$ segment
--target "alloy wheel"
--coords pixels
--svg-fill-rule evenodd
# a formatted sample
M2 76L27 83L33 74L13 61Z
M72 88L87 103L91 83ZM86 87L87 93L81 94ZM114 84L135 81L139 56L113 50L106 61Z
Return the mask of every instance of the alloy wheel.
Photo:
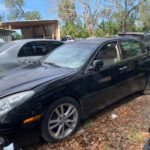
M74 130L78 122L78 116L79 118L77 108L73 105L69 103L63 103L65 104L61 104L55 108L53 112L52 112L48 122L48 129L49 133L53 138L58 139L62 139L70 135Z

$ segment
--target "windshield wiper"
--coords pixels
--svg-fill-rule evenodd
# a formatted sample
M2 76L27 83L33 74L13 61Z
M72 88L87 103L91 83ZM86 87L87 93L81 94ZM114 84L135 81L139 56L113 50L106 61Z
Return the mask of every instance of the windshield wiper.
M55 64L56 63L48 62L43 62L43 63L51 66L58 67L60 68L61 67Z

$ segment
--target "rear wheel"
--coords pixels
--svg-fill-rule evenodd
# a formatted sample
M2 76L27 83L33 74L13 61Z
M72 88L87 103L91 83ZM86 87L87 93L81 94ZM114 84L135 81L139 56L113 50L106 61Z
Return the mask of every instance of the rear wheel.
M62 99L58 100L51 104L43 119L42 126L41 134L44 140L48 142L56 142L65 138L73 134L77 127L79 123L80 119L80 109L79 105L74 99L70 98L65 98L67 99Z

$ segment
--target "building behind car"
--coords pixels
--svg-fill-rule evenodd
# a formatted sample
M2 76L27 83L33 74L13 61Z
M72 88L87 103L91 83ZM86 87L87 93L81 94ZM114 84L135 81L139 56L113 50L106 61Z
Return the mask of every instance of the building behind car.
M15 31L11 30L5 29L0 28L0 40L1 38L0 43L7 42L5 43L12 41L12 37L11 34Z
M21 30L23 40L24 39L28 39L39 38L56 39L60 39L60 33L58 20L36 20L32 21L22 21L6 22L1 22L0 24L0 28L12 30L12 29L15 30L19 30L17 29Z

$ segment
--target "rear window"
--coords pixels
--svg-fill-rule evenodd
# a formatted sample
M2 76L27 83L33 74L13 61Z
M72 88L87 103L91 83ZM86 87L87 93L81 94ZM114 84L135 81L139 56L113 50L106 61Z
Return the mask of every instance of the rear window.
M53 41L55 42L47 41L43 41L41 42L31 42L24 45L21 49L18 54L18 57L22 57L35 56L43 56L50 52L59 46L63 44L60 42Z
M120 45L123 53L123 57L124 59L127 58L134 57L142 54L146 52L146 47L144 46L145 45L137 41L133 40L128 40L126 41L122 40L124 41L120 41Z

